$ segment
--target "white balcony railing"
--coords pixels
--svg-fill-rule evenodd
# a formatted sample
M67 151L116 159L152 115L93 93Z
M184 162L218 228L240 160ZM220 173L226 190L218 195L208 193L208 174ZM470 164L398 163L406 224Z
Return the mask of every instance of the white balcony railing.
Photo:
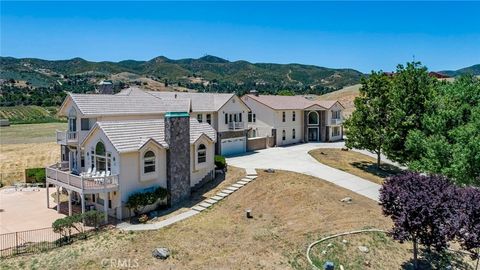
M342 119L331 119L331 125L338 125L342 124Z
M244 129L244 123L242 122L229 122L229 129L232 130L239 130Z
M68 143L77 143L78 141L78 132L76 131L61 131L57 130L56 132L57 144L61 144L64 145Z
M69 171L62 170L62 164L58 163L53 165L46 168L46 174L47 180L51 181L55 181L61 184L74 188L79 189L83 191L99 192L108 190L110 191L118 189L118 175L102 176L82 176L73 174Z

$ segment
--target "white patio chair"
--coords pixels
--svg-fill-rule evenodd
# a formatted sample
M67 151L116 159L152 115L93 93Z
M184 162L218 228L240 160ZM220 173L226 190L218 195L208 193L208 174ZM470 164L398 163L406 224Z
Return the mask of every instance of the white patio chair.
M105 177L106 173L105 171L102 171L99 176L101 177Z
M107 177L111 175L111 171L107 171L106 174Z

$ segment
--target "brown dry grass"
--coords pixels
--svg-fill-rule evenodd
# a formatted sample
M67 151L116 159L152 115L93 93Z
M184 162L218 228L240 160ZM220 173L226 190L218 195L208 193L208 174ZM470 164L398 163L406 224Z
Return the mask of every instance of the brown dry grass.
M319 96L317 99L320 100L337 100L346 108L343 112L343 116L347 118L351 115L355 108L353 101L359 94L360 84L356 84L358 85L349 86L339 90Z
M391 226L390 220L382 216L378 203L327 182L313 177L291 172L278 171L271 174L261 172L258 178L210 209L196 216L160 230L132 233L121 232L114 230L103 233L87 241L81 241L69 246L45 253L8 259L0 264L6 267L81 269L99 269L102 265L102 259L108 259L107 263L118 260L136 261L141 269L307 269L308 267L305 257L305 251L308 244L324 235L367 227L376 227L385 229ZM166 262L152 258L151 251L159 246L169 247L173 254ZM346 196L354 198L352 204L344 204L339 201ZM254 219L247 219L244 212L248 208L253 210Z
M366 155L353 151L343 151L340 149L331 149L323 148L310 151L309 154L313 156L319 162L329 166L352 174L381 185L386 177L402 172L399 168L386 163L382 163L380 171L376 166L376 159Z

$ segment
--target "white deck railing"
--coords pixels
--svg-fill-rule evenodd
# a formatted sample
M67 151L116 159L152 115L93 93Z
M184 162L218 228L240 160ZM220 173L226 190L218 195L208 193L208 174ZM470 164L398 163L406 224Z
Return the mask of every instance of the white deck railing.
M95 190L110 189L114 189L118 188L118 175L104 176L82 176L73 174L69 171L61 170L61 165L62 164L58 163L53 165L46 168L46 177L50 179L67 185L78 189L85 190Z
M239 130L244 129L244 123L242 122L229 122L229 129L232 130Z
M64 145L68 143L74 143L78 142L78 131L61 131L57 130L56 133L57 142L58 144L62 144Z
M334 125L338 125L342 123L342 119L331 119L331 124Z

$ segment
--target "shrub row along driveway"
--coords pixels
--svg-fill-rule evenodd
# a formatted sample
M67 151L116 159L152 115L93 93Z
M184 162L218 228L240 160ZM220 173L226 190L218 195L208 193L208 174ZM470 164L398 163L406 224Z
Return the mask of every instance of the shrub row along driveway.
M268 168L286 170L301 173L323 179L342 187L364 196L378 202L380 185L371 182L364 179L320 163L307 153L316 148L335 148L344 146L342 141L338 143L310 143L281 147L270 148L249 153L239 156L231 157L227 158L227 163L233 166L248 169L256 168L260 169L264 169Z

